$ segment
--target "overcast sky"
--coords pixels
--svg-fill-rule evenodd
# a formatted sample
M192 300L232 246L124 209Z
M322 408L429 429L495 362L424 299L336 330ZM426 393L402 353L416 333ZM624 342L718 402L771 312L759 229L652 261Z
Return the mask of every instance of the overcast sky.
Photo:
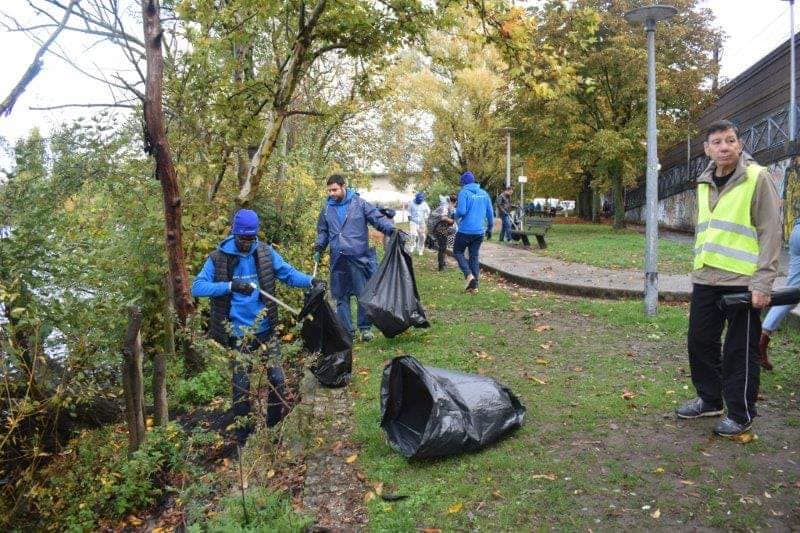
M36 125L46 132L61 122L90 114L97 110L75 109L51 111L33 111L28 108L68 104L111 102L113 98L106 86L77 72L58 57L47 54L44 69L28 88L9 117L0 117L0 135L14 141ZM789 2L777 0L705 0L700 4L712 9L720 27L728 34L722 57L722 78L732 79L789 37ZM128 62L115 46L104 44L96 44L96 40L83 35L71 35L64 31L59 38L60 46L79 60L84 67L93 71L97 69L111 75ZM0 99L4 99L28 66L38 48L24 34L0 31L0 48L3 58L0 74ZM25 0L2 0L2 11L18 15L21 19L31 20L29 7ZM129 31L141 31L137 26Z

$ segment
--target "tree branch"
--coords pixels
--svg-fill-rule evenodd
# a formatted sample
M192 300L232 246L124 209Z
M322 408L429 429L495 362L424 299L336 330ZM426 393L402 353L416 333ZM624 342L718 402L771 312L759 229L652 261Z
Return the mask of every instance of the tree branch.
M65 104L50 106L39 107L37 106L32 106L28 107L29 110L42 111L70 108L95 108L99 107L106 108L110 107L119 108L126 108L133 109L137 107L131 103L120 102L118 103L103 103Z
M43 65L42 57L50 46L64 29L74 7L81 0L71 0L58 27L42 45L35 55L33 60L28 68L20 80L1 104L0 102L0 115L6 116L10 114L17 100L23 93L28 85L40 72Z

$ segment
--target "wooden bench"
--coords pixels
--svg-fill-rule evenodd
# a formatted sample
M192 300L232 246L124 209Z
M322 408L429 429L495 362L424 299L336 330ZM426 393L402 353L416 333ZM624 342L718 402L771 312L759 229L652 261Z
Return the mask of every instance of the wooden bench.
M532 215L527 215L520 217L518 210L512 211L511 221L512 225L511 236L513 240L522 240L524 246L529 246L528 236L534 236L540 249L546 249L545 235L553 223L553 217L543 213Z

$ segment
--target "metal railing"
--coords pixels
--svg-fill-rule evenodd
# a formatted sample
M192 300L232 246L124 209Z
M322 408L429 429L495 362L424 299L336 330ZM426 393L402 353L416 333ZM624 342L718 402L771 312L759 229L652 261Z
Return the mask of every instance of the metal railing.
M758 122L746 129L740 131L740 137L743 142L745 151L756 156L761 152L777 147L789 140L788 109L784 109ZM669 197L694 187L696 177L705 169L709 161L708 157L702 155L694 158L687 164L679 164L660 172L658 183L658 196L660 200ZM640 207L645 204L645 186L643 182L635 188L627 189L625 193L625 211Z

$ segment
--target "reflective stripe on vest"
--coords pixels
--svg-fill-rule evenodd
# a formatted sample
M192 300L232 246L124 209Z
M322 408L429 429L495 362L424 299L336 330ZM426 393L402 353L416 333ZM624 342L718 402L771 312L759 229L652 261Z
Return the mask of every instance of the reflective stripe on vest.
M747 168L744 180L720 196L713 212L709 206L709 196L710 184L699 182L697 191L698 211L698 221L696 229L694 270L709 266L748 276L755 273L759 254L759 246L756 228L752 225L750 209L758 177L762 167L751 163Z

